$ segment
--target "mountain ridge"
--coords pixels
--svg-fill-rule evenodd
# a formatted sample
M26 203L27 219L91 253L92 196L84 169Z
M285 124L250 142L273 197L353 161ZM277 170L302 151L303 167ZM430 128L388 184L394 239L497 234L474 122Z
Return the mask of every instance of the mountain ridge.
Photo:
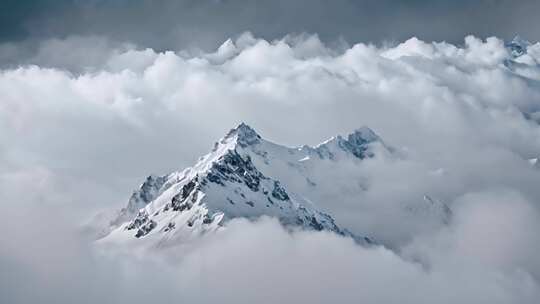
M308 200L301 195L286 189L280 181L261 172L253 162L251 157L268 156L255 148L262 144L276 145L266 141L253 129L245 123L241 123L216 142L211 152L200 158L194 166L162 176L149 176L131 196L127 205L111 223L111 230L103 239L147 238L159 234L160 244L165 239L189 240L192 236L187 230L200 234L220 229L228 221L235 218L244 218L255 219L262 216L268 216L276 218L285 226L319 231L323 230L354 238L358 242L366 244L374 243L369 237L358 237L347 230L338 226L330 215L320 211ZM365 145L378 139L374 132L365 127L350 135L347 140L340 137L337 146L361 159L374 156ZM324 143L315 147L302 148L323 158L333 159L332 150ZM171 236L175 230L184 237ZM295 149L281 146L284 149Z
M136 241L171 245L183 243L203 234L219 230L226 226L227 222L236 218L246 218L252 220L265 216L277 218L285 228L327 231L351 238L362 244L374 244L374 238L364 233L351 232L332 216L333 207L350 203L362 198L369 186L363 164L372 159L392 161L398 158L394 148L388 145L372 130L366 126L358 128L345 136L337 135L315 146L286 147L266 140L247 124L240 123L214 144L211 152L201 157L193 166L161 176L150 175L131 196L126 207L121 209L101 234L99 242L123 243ZM404 211L415 217L433 217L444 224L448 222L451 214L444 203L424 198L416 205L403 207Z

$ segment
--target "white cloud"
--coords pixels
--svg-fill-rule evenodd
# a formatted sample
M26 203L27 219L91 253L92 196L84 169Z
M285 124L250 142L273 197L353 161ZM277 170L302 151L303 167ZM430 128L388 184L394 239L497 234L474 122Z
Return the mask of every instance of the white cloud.
M539 295L531 278L525 275L515 274L507 276L488 268L459 268L451 270L449 262L438 265L427 271L418 264L406 262L391 251L378 247L367 249L356 245L350 240L326 233L297 232L291 235L284 231L276 222L264 219L255 225L242 222L233 223L224 234L212 237L197 251L187 255L181 265L184 274L180 275L183 294L204 302L222 301L226 303L247 302L274 303L278 302L295 303L348 303L352 302L375 303L497 303L534 302ZM201 287L210 291L200 292Z
M168 52L113 45L91 39L57 41L43 48L38 64L0 71L0 202L5 213L17 215L1 222L2 231L15 230L15 237L5 233L1 239L0 263L13 268L16 273L41 275L52 270L39 268L44 265L58 265L57 253L67 253L64 275L79 267L107 269L103 262L85 253L87 244L76 235L73 225L90 217L99 208L123 205L131 190L149 173L163 173L188 166L238 121L246 121L268 139L291 145L312 144L363 125L371 126L386 142L403 150L405 158L391 163L376 158L365 163L365 171L370 187L358 204L343 201L325 205L342 224L353 230L375 235L404 256L382 249L364 249L336 236L298 232L290 236L272 222L234 224L217 240L205 240L178 262L171 273L157 275L143 301L157 295L153 291L202 301L252 299L262 296L269 302L322 302L358 299L377 303L409 302L532 303L538 300L540 267L536 253L540 192L540 173L526 161L540 153L540 127L533 119L540 109L540 94L537 45L532 45L527 59L512 67L505 63L509 56L501 39L466 37L464 45L425 42L414 38L392 48L358 44L341 51L324 45L316 36L288 36L278 41L264 41L246 33L214 53ZM455 219L448 228L397 218L393 209L404 203L422 199L425 193L444 201L455 209ZM116 271L111 287L128 276L133 284L148 282L146 274L115 268L95 274L104 278ZM76 46L92 44L96 47L87 61L78 63L88 50ZM127 283L114 291L121 300L131 283ZM60 289L53 285L48 291L53 300ZM62 69L72 65L81 73L75 74ZM60 56L67 47L72 53L67 59ZM42 253L47 263L34 263ZM404 259L417 259L423 264L414 264ZM95 290L109 290L100 283ZM62 249L67 242L75 248ZM18 297L16 288L8 295ZM45 288L43 280L34 283ZM60 226L45 227L51 222ZM162 269L152 264L149 269Z

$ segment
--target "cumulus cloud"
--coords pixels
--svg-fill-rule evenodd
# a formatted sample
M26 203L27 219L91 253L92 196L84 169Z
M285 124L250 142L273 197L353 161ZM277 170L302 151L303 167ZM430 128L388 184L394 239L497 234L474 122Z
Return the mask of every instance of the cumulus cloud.
M455 214L454 223L438 232L427 237L418 237L409 247L411 257L419 253L421 254L415 258L423 258L426 265L432 263L447 263L451 265L473 265L477 267L481 265L506 271L516 271L528 273L537 279L540 274L539 262L534 253L537 249L538 237L535 231L539 229L538 211L535 205L516 192L502 189L491 189L493 190L476 193L469 193L459 198L454 206Z
M227 41L213 53L191 50L161 51L129 45L110 45L96 37L89 57L77 49L66 59L55 50L81 44L80 40L60 40L43 47L35 64L3 69L0 73L0 167L0 203L11 216L0 224L4 233L1 239L0 262L22 278L29 275L38 289L55 300L70 273L77 272L108 280L76 283L64 301L89 285L106 301L111 293L119 300L146 300L161 296L203 302L221 299L225 302L346 302L356 299L380 303L407 302L533 303L539 298L537 253L540 191L540 172L527 161L540 152L540 129L535 119L540 109L540 88L538 81L539 44L531 45L525 59L513 60L500 38L482 40L469 35L463 45L425 42L415 37L397 45L380 47L369 44L329 47L316 36L299 35L268 42L246 33ZM343 238L323 233L296 232L291 235L269 219L257 223L235 222L222 233L204 239L180 255L167 253L165 266L154 260L95 256L88 240L77 233L77 226L103 208L121 208L132 190L149 173L161 174L189 166L232 126L244 120L270 140L289 145L314 144L339 133L343 134L367 124L400 152L400 159L373 158L362 165L368 184L364 196L341 202L319 202L339 223L357 233L372 235L389 248L362 248ZM399 217L398 207L422 199L427 194L448 204L455 214L448 226ZM29 300L17 288L6 288L6 298L13 302ZM43 281L58 270L58 279Z
M437 267L427 273L419 264L406 262L394 253L381 247L365 248L356 245L350 240L327 233L297 232L290 235L274 221L264 219L255 224L239 221L233 223L223 234L210 237L196 254L188 254L179 266L184 271L180 278L182 293L196 301L208 302L221 301L228 303L240 302L285 303L325 303L332 302L345 303L353 301L372 303L453 303L457 302L490 303L524 302L533 301L538 296L529 277L520 275L504 276L487 268L470 270L465 268L449 271L441 271ZM210 292L200 292L201 287L208 288ZM240 272L237 265L245 265Z
M255 223L242 220L233 221L226 229L215 235L207 235L194 247L188 249L176 248L168 254L157 252L140 260L129 256L88 256L90 248L78 243L62 246L57 241L66 241L65 236L54 229L37 226L52 234L44 243L38 241L33 254L36 260L24 256L22 262L3 259L3 265L22 277L8 277L4 271L1 277L3 298L11 303L43 302L66 303L74 301L82 303L116 303L120 302L139 303L172 300L205 303L250 303L254 301L261 303L317 303L361 301L368 303L507 303L535 303L540 295L537 284L526 272L506 272L477 264L472 267L455 267L451 261L437 261L428 271L419 263L407 262L393 252L382 247L365 248L355 244L352 240L324 232L289 232L282 228L276 220L264 218ZM16 286L24 280L24 285L32 288L32 292L23 292ZM37 241L18 237L18 241ZM50 246L61 247L54 250Z

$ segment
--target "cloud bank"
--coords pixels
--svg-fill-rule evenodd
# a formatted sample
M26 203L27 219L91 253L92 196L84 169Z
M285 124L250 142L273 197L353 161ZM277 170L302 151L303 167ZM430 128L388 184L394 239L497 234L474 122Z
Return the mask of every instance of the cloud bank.
M0 265L11 270L0 275L2 298L11 303L23 303L39 299L67 303L84 293L93 295L76 301L141 302L158 299L179 299L199 302L308 302L429 303L536 303L539 298L540 260L536 257L539 225L540 171L527 160L538 157L540 149L539 109L540 44L530 45L526 55L514 59L499 38L483 40L468 35L462 45L427 42L414 38L397 45L381 47L361 43L348 47L329 47L316 36L292 34L271 42L244 32L211 53L189 50L163 52L131 45L114 45L98 38L67 38L42 47L34 65L6 68L0 71L0 202L9 218L0 222ZM401 158L393 161L377 158L364 162L369 189L357 202L325 203L323 207L349 230L373 235L389 248L361 248L346 239L323 233L288 233L268 218L256 223L236 222L220 234L165 255L166 259L96 255L87 238L79 234L77 227L100 209L122 207L133 188L149 173L160 174L189 166L232 126L244 120L270 140L291 145L312 144L367 124L400 152ZM436 226L396 216L395 209L427 194L447 203L455 213L449 226ZM24 293L22 281L32 285L34 292ZM95 48L71 48L86 41ZM72 49L68 57L57 51Z

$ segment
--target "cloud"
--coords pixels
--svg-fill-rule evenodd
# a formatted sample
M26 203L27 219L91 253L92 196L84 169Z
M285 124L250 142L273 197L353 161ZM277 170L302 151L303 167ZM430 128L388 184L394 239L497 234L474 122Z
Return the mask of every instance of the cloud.
M539 299L537 244L540 172L526 161L540 152L540 128L534 118L539 112L538 44L531 46L526 59L513 64L502 40L493 37L486 40L468 36L463 45L425 42L415 37L397 45L380 47L369 44L330 46L313 35L289 35L279 40L263 40L245 32L210 53L198 50L162 51L131 45L116 45L96 37L89 39L72 37L42 45L34 63L0 70L0 136L0 202L8 218L1 222L0 264L12 270L18 280L2 275L2 297L10 302L27 302L42 297L54 302L69 302L88 288L103 302L132 302L176 298L198 301L316 302L361 300L381 303L406 302L534 303ZM339 202L317 202L344 226L356 232L372 235L390 248L361 248L346 239L323 233L287 233L271 220L232 223L221 235L207 237L179 256L167 252L165 259L98 256L76 228L100 209L123 206L132 189L149 173L161 174L189 166L231 127L241 121L249 123L266 138L286 145L314 144L339 133L344 134L364 124L372 128L403 155L398 159L375 158L364 162L362 170L368 186L364 196ZM421 200L427 194L448 204L455 214L449 226L401 216L400 209L405 204ZM36 289L28 295L16 287L27 277ZM98 278L73 282L72 273L81 273L80 278ZM73 49L69 58L63 58L61 49ZM70 293L61 287L69 283ZM91 46L89 50L72 47Z
M32 252L37 259L23 257L23 263L2 260L2 265L11 268L15 274L25 277L8 277L6 272L1 273L2 298L13 303L40 302L68 303L75 301L82 303L116 303L120 302L141 303L171 299L201 303L251 303L255 301L262 303L316 303L361 301L368 303L448 303L535 303L539 295L538 284L525 273L506 273L487 267L452 268L450 262L440 261L427 271L418 263L407 262L393 252L381 247L364 248L347 239L326 232L286 232L276 220L264 218L256 223L240 220L233 221L225 231L205 237L189 249L175 248L167 253L159 251L140 259L135 259L131 256L89 255L93 250L75 241L70 246L60 245L57 241L66 241L64 234L36 223L41 233L51 232L50 237L42 241L31 236L17 238L17 241L30 241L39 252ZM23 293L17 287L19 283L32 288L32 292ZM4 248L2 258L6 257Z
M538 243L538 236L533 232L538 230L538 210L534 204L518 193L502 189L491 189L493 190L476 193L468 193L458 199L454 205L455 215L454 224L426 238L421 237L414 241L410 247L412 256L421 251L424 255L424 263L442 263L468 265L475 267L482 266L509 271L521 271L529 273L537 279L540 275L540 266L539 261L533 253Z
M226 302L251 302L274 303L279 302L296 303L301 302L318 303L359 301L369 303L453 303L457 301L467 303L504 303L533 301L538 294L531 279L526 276L515 275L503 276L487 268L463 269L440 271L439 267L448 267L448 264L437 265L427 272L420 265L406 262L392 252L381 247L365 248L356 245L350 240L326 233L297 232L292 235L288 234L273 221L263 220L255 225L241 222L233 223L223 235L216 236L195 254L188 256L182 265L188 266L184 292L189 295L200 284L212 291L207 293L196 293L194 298L207 302L219 300ZM198 281L190 280L192 273L200 276ZM246 265L239 272L238 265Z

